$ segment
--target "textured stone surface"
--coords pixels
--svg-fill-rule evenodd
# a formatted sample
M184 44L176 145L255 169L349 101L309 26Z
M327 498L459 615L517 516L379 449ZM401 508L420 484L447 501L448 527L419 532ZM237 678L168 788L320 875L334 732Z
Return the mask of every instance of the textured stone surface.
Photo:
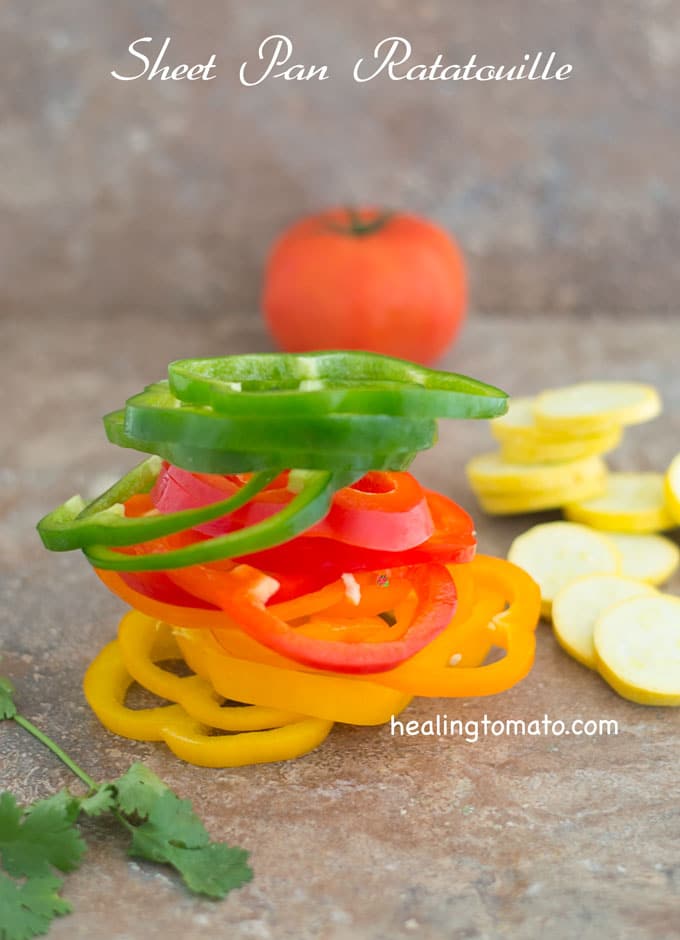
M107 320L79 320L46 314L37 322L15 318L2 324L6 397L3 406L0 646L4 654L2 672L13 676L22 711L53 735L96 776L118 775L134 759L144 760L182 794L194 800L214 836L250 849L254 882L219 904L193 899L169 875L126 859L116 828L100 822L88 824L89 863L67 879L66 892L77 913L56 923L50 937L77 940L166 940L221 937L310 939L503 938L668 939L676 937L680 899L680 814L677 796L678 710L638 707L617 697L602 681L560 652L547 626L540 627L537 662L529 678L507 694L480 701L415 700L405 716L422 720L445 714L472 719L616 719L618 737L486 737L474 743L452 738L392 738L387 728L336 727L321 748L299 761L232 770L204 770L183 765L158 745L127 742L104 731L89 712L80 690L81 676L94 652L113 635L124 606L103 589L76 554L50 555L41 548L33 529L37 517L78 489L90 494L133 463L135 458L105 443L98 417L162 372L168 359L267 348L257 327L246 317L196 324L131 314ZM619 467L662 469L679 447L680 389L677 380L678 329L658 320L637 325L599 316L585 325L551 316L522 322L491 316L473 320L445 365L496 381L517 394L584 377L628 377L659 383L667 406L662 419L631 431L612 462ZM501 554L530 519L497 521L480 515L461 475L464 460L490 443L485 425L443 423L440 444L417 461L418 475L476 512L482 550ZM29 801L71 781L68 772L13 724L0 727L0 783Z
M328 203L366 201L426 212L458 235L470 259L474 305L486 311L563 310L676 311L680 282L680 160L680 111L676 94L680 76L680 8L676 0L514 0L347 1L338 2L202 0L199 10L181 0L119 0L37 0L2 5L0 51L3 64L0 202L0 297L32 313L40 303L65 312L77 305L108 315L124 310L181 311L206 314L258 307L259 275L268 244L297 215ZM401 34L413 43L413 62L430 63L440 51L446 63L465 62L474 51L480 62L513 65L527 52L554 50L575 69L567 82L373 82L359 86L351 78L352 65L382 38ZM267 35L286 32L295 44L294 62L328 64L331 78L323 82L269 82L250 89L238 84L238 69ZM214 82L116 82L109 72L135 73L126 46L142 36L172 40L169 64L205 62L213 51L218 56Z

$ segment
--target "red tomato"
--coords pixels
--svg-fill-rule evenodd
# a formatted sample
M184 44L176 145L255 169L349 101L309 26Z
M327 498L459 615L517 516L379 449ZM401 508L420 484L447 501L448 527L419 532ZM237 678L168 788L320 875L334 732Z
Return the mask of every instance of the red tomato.
M464 262L460 250L448 233L428 220L414 216L365 208L356 210L334 209L303 219L284 232L271 251L266 268L262 301L264 314L273 337L282 349L295 352L322 349L362 349L428 364L438 358L456 337L464 317L467 291Z

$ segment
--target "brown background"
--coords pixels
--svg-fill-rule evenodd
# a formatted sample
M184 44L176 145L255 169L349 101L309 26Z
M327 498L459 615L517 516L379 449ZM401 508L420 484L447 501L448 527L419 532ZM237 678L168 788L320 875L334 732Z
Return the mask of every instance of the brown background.
M45 308L94 316L133 310L210 315L257 310L260 272L268 244L297 215L327 204L366 201L426 212L456 233L468 254L473 280L473 305L481 311L536 312L610 310L636 315L676 311L680 281L680 105L680 3L676 0L458 0L374 0L255 2L158 0L36 0L3 4L0 13L1 106L0 255L3 313ZM414 46L413 62L429 62L441 51L447 63L464 62L476 51L480 63L516 64L525 52L554 50L575 68L568 82L392 82L384 78L359 86L350 77L357 57L370 56L377 40L394 34L406 36ZM262 39L280 31L294 40L294 61L328 65L332 77L324 82L269 81L252 89L240 86L237 72L243 59L252 60ZM216 80L208 82L115 81L110 70L131 74L140 63L126 54L128 43L142 36L173 38L167 63L204 62L217 52Z

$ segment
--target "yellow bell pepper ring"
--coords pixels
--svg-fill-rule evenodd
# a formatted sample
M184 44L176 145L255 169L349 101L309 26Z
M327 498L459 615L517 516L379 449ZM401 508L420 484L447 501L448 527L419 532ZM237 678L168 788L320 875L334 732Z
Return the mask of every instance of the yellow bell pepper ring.
M83 688L86 699L98 718L108 729L121 736L141 741L163 741L163 728L175 718L181 718L186 714L181 706L175 704L136 710L126 707L125 702L130 687L134 681L126 669L120 653L118 642L114 640L103 648L87 669L83 682Z
M305 716L286 711L258 706L227 708L222 707L222 699L206 680L197 675L180 677L157 665L161 661L182 659L182 655L172 631L169 625L134 611L124 616L119 624L118 639L120 653L127 671L141 686L160 697L181 705L192 718L212 728L228 731L247 731L278 727L299 721Z
M189 763L199 766L218 768L244 766L260 763L268 763L292 759L305 755L323 743L333 727L333 722L311 718L270 730L243 732L236 735L216 736L197 731L193 721L187 718L186 726L178 721L165 729L164 738L166 745L175 755Z
M228 654L208 631L190 630L178 630L176 637L184 659L192 670L209 681L217 692L244 702L256 703L276 708L286 708L322 719L360 725L376 725L385 723L405 709L413 696L362 677L351 677L340 674L302 670L293 663L287 668L241 658Z
M496 626L493 644L506 650L506 656L501 660L487 665L475 666L461 666L454 662L443 665L437 660L433 661L428 669L426 654L420 661L420 675L393 675L386 673L379 679L391 688L398 688L417 696L430 697L475 697L495 694L510 688L527 675L533 663L535 651L535 637L533 632L515 624ZM457 655L452 651L452 659Z
M142 741L163 741L175 755L190 763L207 767L232 767L290 759L306 754L324 741L332 727L333 722L308 718L270 730L250 731L220 736L210 735L207 727L190 716L182 706L175 704L138 710L128 708L125 704L128 691L134 680L125 667L118 642L114 641L104 648L92 663L85 674L84 691L89 705L105 727L121 736Z

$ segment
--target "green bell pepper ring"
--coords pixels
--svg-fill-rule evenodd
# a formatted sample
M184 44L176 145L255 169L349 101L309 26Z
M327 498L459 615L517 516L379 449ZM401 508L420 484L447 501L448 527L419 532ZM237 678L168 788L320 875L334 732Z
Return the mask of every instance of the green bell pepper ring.
M160 458L152 457L135 468L104 494L85 507L80 496L75 496L43 518L37 527L44 545L52 551L65 551L103 543L112 546L128 546L183 531L233 512L248 502L270 482L281 471L274 469L263 471L247 482L239 492L228 499L202 507L160 515L131 518L125 517L122 503L136 493L144 493L150 490L160 470Z
M426 418L493 418L507 411L507 395L502 390L464 375L429 369L401 359L364 352L329 351L299 354L256 354L216 358L179 360L170 364L168 371L171 390L175 397L186 403L213 407L218 412L235 416L282 417L318 416L331 413L372 414Z
M164 381L150 386L143 392L127 400L125 410L125 432L133 437L149 440L180 443L185 446L263 453L294 451L306 451L318 453L342 453L373 454L397 449L415 451L432 446L436 439L436 422L432 419L393 417L386 415L325 415L309 418L291 417L286 419L253 417L237 418L220 414L204 406L182 404L173 395ZM295 466L291 460L283 465Z
M146 441L132 436L125 432L123 409L106 415L103 419L106 433L110 442L119 446L157 455L177 466L193 472L216 473L225 474L251 472L276 466L318 470L329 470L355 473L360 476L371 470L406 470L416 456L416 452L399 449L383 453L320 453L312 450L302 451L279 450L266 453L253 453L188 446L172 441Z
M317 471L299 471L291 471L302 487L295 497L280 511L257 524L175 550L141 555L124 554L102 545L84 546L83 552L94 567L111 570L138 571L166 570L235 557L278 545L283 544L314 525L327 514L332 498L336 491L356 481L358 475Z

